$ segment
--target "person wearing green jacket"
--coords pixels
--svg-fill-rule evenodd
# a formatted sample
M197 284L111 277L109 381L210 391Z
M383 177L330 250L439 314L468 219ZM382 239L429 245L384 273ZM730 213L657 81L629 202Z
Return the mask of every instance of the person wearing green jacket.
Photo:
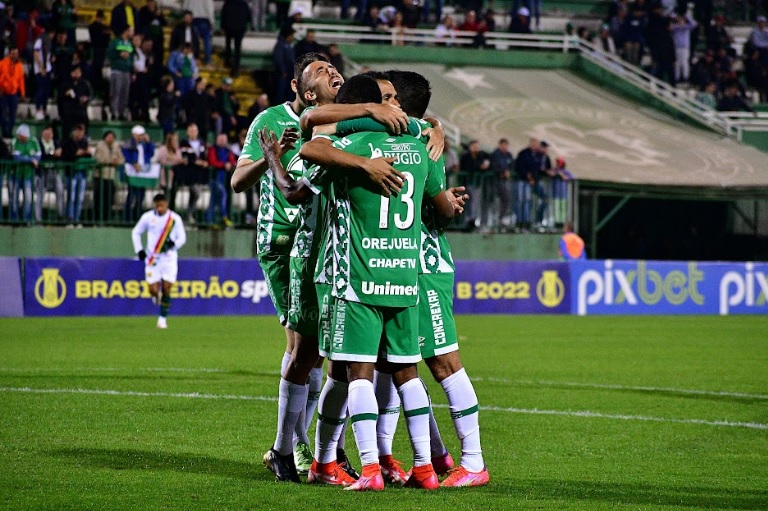
M8 176L10 220L14 221L18 220L19 196L19 190L23 195L23 221L31 223L32 201L32 187L34 179L41 179L36 173L41 157L41 150L37 139L31 136L29 125L23 124L17 128L16 136L13 140L11 150L14 161L19 162ZM42 197L38 194L36 200L41 201ZM38 223L42 218L37 218Z
M112 115L114 119L125 120L125 111L128 105L130 87L132 79L133 69L134 48L132 43L133 35L133 28L126 25L120 33L120 36L112 40L107 50L107 58L111 64L110 83L110 91Z

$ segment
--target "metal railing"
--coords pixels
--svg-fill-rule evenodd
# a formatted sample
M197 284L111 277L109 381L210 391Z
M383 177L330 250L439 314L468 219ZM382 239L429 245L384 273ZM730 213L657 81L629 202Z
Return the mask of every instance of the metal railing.
M470 197L462 217L452 224L453 229L468 230L477 229L484 233L503 232L559 232L564 223L574 221L576 217L575 204L576 181L559 179L544 175L532 184L514 175L506 180L492 172L474 173L460 171L447 174L449 186L465 186Z
M234 194L229 186L228 174L212 168L200 168L191 173L186 165L162 167L159 179L146 181L142 186L129 185L121 166L102 165L89 157L76 162L42 161L36 168L30 163L0 159L0 223L20 225L56 225L79 226L85 225L114 226L133 225L142 213L152 207L152 197L161 191L168 196L171 209L182 215L188 224L214 228L249 225L258 210L258 198L253 195L253 189L243 194Z

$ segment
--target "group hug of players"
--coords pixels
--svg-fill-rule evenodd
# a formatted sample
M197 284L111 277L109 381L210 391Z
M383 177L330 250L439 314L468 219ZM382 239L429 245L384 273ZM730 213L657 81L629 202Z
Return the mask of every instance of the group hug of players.
M431 94L429 82L418 73L402 71L356 75L347 81L320 54L306 54L296 63L294 82L295 100L265 110L253 120L231 183L237 193L260 183L260 205L257 228L257 250L274 305L286 332L287 344L281 367L277 435L273 446L264 456L264 463L280 481L300 482L299 473L306 473L308 482L343 486L347 490L383 490L385 482L423 489L486 485L490 479L481 451L477 396L460 360L452 310L454 266L442 228L461 212L467 199L462 188L447 189L442 154L444 135L436 119L423 119ZM417 374L416 364L422 359L445 392L462 453L457 466L441 441L425 386ZM413 466L407 473L392 455L392 442L402 407L413 451ZM347 424L352 426L363 469L357 474L343 451ZM308 429L316 407L318 412L314 453L309 448ZM327 358L327 377L323 385L322 363Z

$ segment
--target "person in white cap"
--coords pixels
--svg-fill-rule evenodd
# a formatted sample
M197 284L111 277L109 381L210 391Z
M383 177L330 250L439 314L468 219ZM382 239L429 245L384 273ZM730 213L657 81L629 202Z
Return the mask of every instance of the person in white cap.
M10 221L18 220L19 190L23 192L23 221L31 222L32 190L33 179L40 179L36 176L41 156L40 145L35 137L31 137L29 125L23 124L16 129L16 136L13 140L11 149L13 158L18 163L8 174ZM38 196L36 200L41 200L42 196Z
M535 18L537 31L540 27L540 16L542 8L542 0L514 0L511 12L520 15L525 11L525 16L530 17L532 13L534 18Z
M141 173L147 173L150 167L150 163L154 154L154 145L150 140L144 127L136 124L131 131L132 138L122 149L125 158L126 174L128 182L128 193L124 210L125 221L134 221L139 217L143 208L143 201L146 187L141 186L138 178Z
M513 33L524 34L531 33L530 20L530 13L529 9L525 7L520 7L517 11L513 11L509 28L509 32Z
M761 59L764 63L768 60L768 28L765 16L758 16L756 20L756 25L750 34L749 41L752 45L760 51Z
M168 201L165 195L161 193L154 196L153 200L154 208L144 213L131 232L133 247L138 259L145 263L145 279L149 285L150 293L154 304L160 304L160 310L157 322L157 328L167 329L167 317L171 303L171 290L177 279L178 269L178 256L177 252L186 242L186 235L183 222L180 216L168 208ZM146 250L142 243L142 235L147 232L147 241Z

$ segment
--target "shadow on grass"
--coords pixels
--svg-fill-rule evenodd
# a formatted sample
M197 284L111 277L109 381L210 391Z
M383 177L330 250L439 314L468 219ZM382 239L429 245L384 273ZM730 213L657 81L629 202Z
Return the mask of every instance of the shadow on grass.
M753 490L738 488L698 486L681 486L635 482L578 481L570 480L526 480L512 479L507 482L492 479L491 484L487 489L493 492L508 492L508 496L517 496L530 500L589 501L599 501L612 503L618 505L655 506L673 506L706 509L762 510L768 509L768 490Z
M210 475L241 479L253 481L258 480L273 481L275 477L258 463L248 463L196 455L159 452L125 449L98 449L76 448L55 450L50 452L53 456L65 458L75 463L88 465L94 467L118 470L155 471L173 471L186 473Z

